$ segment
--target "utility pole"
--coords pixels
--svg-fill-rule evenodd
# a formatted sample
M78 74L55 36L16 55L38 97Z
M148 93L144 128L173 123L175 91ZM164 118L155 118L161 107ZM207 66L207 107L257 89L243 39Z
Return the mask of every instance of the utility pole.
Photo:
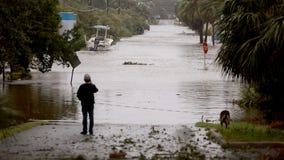
M108 16L109 6L109 0L106 0L106 10Z
M121 12L121 0L119 0L119 3L118 14L122 13Z

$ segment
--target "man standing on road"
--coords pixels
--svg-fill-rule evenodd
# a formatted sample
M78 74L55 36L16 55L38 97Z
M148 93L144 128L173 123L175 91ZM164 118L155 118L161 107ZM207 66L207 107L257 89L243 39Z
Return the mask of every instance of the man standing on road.
M82 123L83 125L83 130L81 133L81 134L86 135L88 130L87 127L88 122L87 119L89 114L89 134L91 135L93 134L94 116L94 106L95 100L94 93L98 92L96 85L91 82L91 78L89 74L85 74L84 77L84 79L85 83L80 85L80 86L77 92L77 96L78 98L81 102L83 119Z

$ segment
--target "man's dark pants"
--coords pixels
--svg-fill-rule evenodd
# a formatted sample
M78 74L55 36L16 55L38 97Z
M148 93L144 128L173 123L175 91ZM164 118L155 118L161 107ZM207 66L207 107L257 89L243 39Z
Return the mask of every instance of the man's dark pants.
M87 120L89 114L89 133L93 134L91 133L93 133L94 117L94 104L84 105L86 104L82 105L82 110L83 120L82 125L83 123L83 132L86 133L87 133Z

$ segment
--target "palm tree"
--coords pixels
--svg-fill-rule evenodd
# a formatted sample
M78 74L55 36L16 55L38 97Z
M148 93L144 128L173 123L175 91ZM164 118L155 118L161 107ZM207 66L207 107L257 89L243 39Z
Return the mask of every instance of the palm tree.
M221 32L221 41L223 44L217 58L217 62L222 65L224 72L237 77L241 77L248 81L263 81L268 73L267 67L269 63L269 59L278 54L280 54L280 50L283 46L284 31L283 18L279 10L282 10L283 15L283 0L274 1L273 5L271 1L261 0L262 1L241 0L235 1L231 0L226 2L223 11L222 18L218 24L219 24ZM275 10L272 14L271 10Z
M224 0L202 0L200 4L200 9L199 9L202 15L202 18L206 25L205 32L205 40L207 43L208 29L208 25L211 24L212 26L212 42L214 46L215 44L215 28L216 22L219 18L220 13L221 11L221 7L222 9L225 2Z
M225 0L181 0L180 2L179 0L178 11L178 17L184 22L192 29L198 32L200 36L200 43L204 42L203 41L203 28L204 24L206 25L205 30L205 37L204 41L207 42L208 31L208 27L210 23L214 26L215 21L219 18L217 13L219 8L223 5L224 1ZM214 46L214 42L213 40L213 44Z
M266 98L269 102L270 105L264 105L271 107L268 109L279 110L284 104L283 98L284 94L283 90L284 88L284 44L284 0L278 0L271 1L267 0L227 0L222 11L221 19L218 24L220 28L220 38L222 45L218 54L216 61L221 65L224 72L225 73L234 77L239 77L248 83L257 85L257 91L262 95L262 99Z
M178 12L177 14L181 21L183 22L193 30L194 30L198 32L200 37L200 43L204 42L203 41L203 25L204 23L201 16L202 16L200 11L198 7L199 7L200 0L180 0L178 6Z

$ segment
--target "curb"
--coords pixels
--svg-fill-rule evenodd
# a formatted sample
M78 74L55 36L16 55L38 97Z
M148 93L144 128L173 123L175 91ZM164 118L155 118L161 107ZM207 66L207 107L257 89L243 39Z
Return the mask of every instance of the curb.
M211 129L210 128L209 133L217 142L218 143L223 147L240 148L246 147L257 148L284 148L284 142L275 142L271 141L255 142L256 141L248 142L231 142L225 141L221 135L213 129Z

